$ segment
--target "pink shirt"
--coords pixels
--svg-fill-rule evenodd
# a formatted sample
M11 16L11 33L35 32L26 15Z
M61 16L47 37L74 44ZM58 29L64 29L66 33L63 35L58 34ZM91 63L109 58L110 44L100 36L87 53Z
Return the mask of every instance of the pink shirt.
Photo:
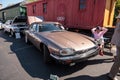
M94 36L95 39L99 39L104 37L103 36L105 32L102 31L98 33L97 32L93 32Z
M102 42L104 42L104 40L103 36L107 31L107 29L105 29L101 31L98 33L94 30L97 28L93 28L92 30L93 36L94 34L94 39L98 40L96 39L102 39Z

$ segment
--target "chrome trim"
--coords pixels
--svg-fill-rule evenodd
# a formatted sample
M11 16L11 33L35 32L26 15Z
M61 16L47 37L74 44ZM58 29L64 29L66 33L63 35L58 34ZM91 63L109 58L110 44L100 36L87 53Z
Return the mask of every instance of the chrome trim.
M95 49L97 50L91 50L82 54L77 54L73 56L62 56L62 57L52 54L50 54L50 56L57 60L63 60L61 61L72 60L76 60L89 57L95 55L96 54L97 55L99 51L99 49Z
M82 54L92 50L96 50L97 48L97 46L94 46L94 47L83 50L77 51L75 51L75 54Z

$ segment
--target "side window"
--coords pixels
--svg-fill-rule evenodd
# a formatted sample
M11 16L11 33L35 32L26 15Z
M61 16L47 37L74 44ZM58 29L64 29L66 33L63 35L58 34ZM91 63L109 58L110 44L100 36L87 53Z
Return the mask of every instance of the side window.
M41 32L43 31L43 28L42 24L38 24L38 31Z
M36 24L36 32L39 32L39 24Z
M47 3L43 3L43 13L47 13Z
M86 0L79 0L79 9L82 10L86 9Z
M9 20L6 22L4 23L8 25L9 25L13 22Z
M7 21L4 23L8 25L10 23Z
M34 15L36 12L36 5L34 5L32 6L33 12Z
M36 24L32 24L30 27L30 31L32 31L36 32L37 30L37 25Z

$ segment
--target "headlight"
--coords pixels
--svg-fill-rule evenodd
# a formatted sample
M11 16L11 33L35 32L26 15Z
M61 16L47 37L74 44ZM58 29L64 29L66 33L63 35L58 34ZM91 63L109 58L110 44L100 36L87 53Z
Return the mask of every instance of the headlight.
M75 50L71 48L62 48L64 49L60 50L60 55L67 56L65 55L70 55L74 54Z

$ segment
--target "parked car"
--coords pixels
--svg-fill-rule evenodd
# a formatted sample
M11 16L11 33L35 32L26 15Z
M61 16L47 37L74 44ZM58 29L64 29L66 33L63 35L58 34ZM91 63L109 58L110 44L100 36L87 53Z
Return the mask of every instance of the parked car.
M45 63L48 63L52 60L50 59L54 59L61 63L66 64L70 64L75 63L80 61L85 60L98 54L99 50L98 46L97 45L94 41L94 39L85 35L78 33L68 31L64 30L64 28L60 23L56 22L35 22L30 25L28 30L25 31L25 42L28 43L29 43L29 41L34 44L37 48L43 52L44 58Z
M2 26L4 30L5 31L10 32L9 29L10 31L9 26L11 26L12 20L7 20Z
M17 16L12 20L7 20L3 27L5 32L9 32L12 36L17 32L21 32L20 33L22 32L23 34L25 30L28 29L27 22L27 17L23 16Z

